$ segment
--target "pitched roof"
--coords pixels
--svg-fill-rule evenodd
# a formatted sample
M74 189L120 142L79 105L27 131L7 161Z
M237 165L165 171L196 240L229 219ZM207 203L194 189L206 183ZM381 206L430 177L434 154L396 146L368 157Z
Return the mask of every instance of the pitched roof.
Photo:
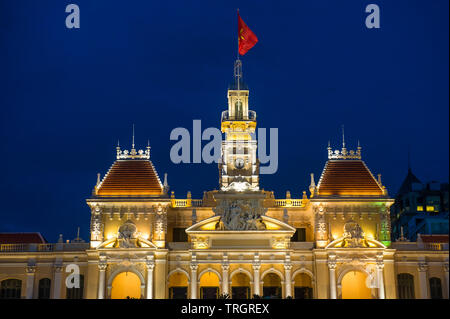
M101 183L97 186L96 195L102 197L122 197L145 196L154 196L163 194L163 185L162 185L153 163L149 160L133 159L129 159L125 160L116 160L103 179Z
M408 172L408 173L399 190L397 194L398 195L408 193L412 191L412 184L417 183L422 183L412 172L412 171L409 167Z
M38 244L42 244L47 242L39 232L34 232L32 233L0 233L0 244L31 244L35 243Z
M374 177L366 165L362 160L328 160L323 171L317 187L318 196L383 196L383 190Z

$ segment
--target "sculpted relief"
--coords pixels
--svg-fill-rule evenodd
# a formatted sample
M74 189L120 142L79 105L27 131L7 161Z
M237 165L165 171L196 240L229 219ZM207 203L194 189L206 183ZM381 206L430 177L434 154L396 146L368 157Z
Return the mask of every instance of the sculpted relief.
M260 216L265 213L266 209L262 207L257 199L250 199L249 200L239 199L234 200L221 200L214 210L217 215L222 216L216 226L216 230L265 230L266 226Z

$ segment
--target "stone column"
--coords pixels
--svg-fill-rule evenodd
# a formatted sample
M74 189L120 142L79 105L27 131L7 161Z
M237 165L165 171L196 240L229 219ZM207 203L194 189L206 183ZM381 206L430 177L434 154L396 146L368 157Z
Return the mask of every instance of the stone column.
M61 297L61 291L62 273L63 267L64 266L58 265L54 267L54 271L53 290L53 299L60 299Z
M418 265L419 277L420 297L420 299L429 299L428 291L427 272L428 266L426 262L420 262Z
M285 273L285 298L290 297L292 297L292 281L291 276L292 264L286 264L284 265Z
M146 294L146 298L149 299L153 299L153 274L155 265L154 256L152 255L147 257L146 265L147 269L147 275Z
M253 294L256 295L261 296L260 287L260 268L261 266L259 262L255 262L254 264L253 262L253 283L254 285L253 290Z
M191 271L191 276L190 280L191 286L191 294L190 299L197 299L197 273L198 265L196 262L192 262L190 265Z
M336 277L335 273L336 265L336 261L333 259L328 261L329 274L330 294L330 299L335 299L337 298L336 293Z
M445 284L446 284L444 292L444 298L449 298L449 263L447 262L445 263L444 264L444 268Z
M384 263L382 260L378 260L377 263L376 268L377 266L377 283L379 299L385 299L384 279Z
M34 283L36 268L36 266L27 266L26 269L27 276L26 285L26 299L33 299Z
M98 291L98 299L104 299L105 297L105 285L106 273L107 265L106 261L100 261L98 265L99 272Z
M223 262L225 263L222 263L222 294L229 294L229 265L227 262Z

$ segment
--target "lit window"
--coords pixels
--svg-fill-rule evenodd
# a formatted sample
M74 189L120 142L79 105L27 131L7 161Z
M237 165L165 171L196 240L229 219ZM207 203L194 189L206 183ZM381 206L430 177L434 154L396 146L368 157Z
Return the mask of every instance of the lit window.
M417 211L423 211L423 206L417 206Z
M426 211L429 212L434 212L434 206L426 206Z

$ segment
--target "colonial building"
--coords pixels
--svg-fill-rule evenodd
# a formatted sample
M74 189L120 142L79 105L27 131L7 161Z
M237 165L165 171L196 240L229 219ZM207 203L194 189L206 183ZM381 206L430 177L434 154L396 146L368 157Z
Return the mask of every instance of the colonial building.
M166 176L162 182L151 159L150 147L137 151L133 142L130 152L117 147L116 160L103 178L99 178L87 203L91 211L90 243L76 242L50 244L36 239L34 243L5 243L0 246L0 280L2 297L41 298L217 298L227 294L232 298L251 298L255 297L344 299L349 298L448 298L448 243L391 241L390 206L394 204L380 178L375 178L363 159L362 148L358 145L356 150L348 150L344 142L340 150L327 149L328 160L318 181L312 173L309 191L294 199L288 191L285 198L275 198L273 192L260 189L256 139L252 137L257 125L256 113L249 109L249 90L242 81L241 63L237 60L235 68L235 81L228 89L228 109L222 113L221 128L225 136L219 168L219 189L205 192L202 199L193 199L189 192L185 198L178 198L169 189ZM79 287L72 287L71 271L78 267L81 275Z

